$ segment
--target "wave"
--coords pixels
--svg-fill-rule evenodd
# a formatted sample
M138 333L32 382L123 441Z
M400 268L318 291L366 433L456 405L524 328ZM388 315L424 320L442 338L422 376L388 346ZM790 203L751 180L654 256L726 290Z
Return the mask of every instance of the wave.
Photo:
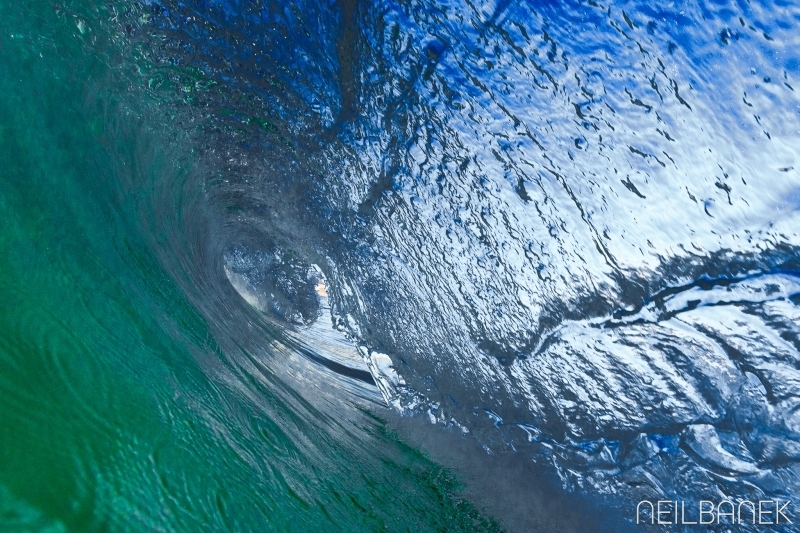
M565 492L595 499L610 508L608 529L632 528L639 500L786 499L798 494L796 407L798 346L798 155L796 139L799 12L788 4L696 3L654 7L646 3L412 2L152 2L66 5L9 21L4 46L29 81L5 82L50 138L33 139L21 113L7 103L5 119L28 161L54 161L39 172L73 168L63 182L36 179L31 193L20 192L33 164L7 161L8 219L26 221L9 242L39 239L37 249L9 259L8 281L20 278L30 257L44 257L52 272L66 272L67 283L43 274L19 311L6 313L5 328L18 334L6 350L8 364L20 366L26 339L70 338L92 356L74 361L78 347L67 349L54 378L84 407L85 441L66 423L77 464L65 479L82 479L84 514L64 510L65 501L22 491L22 470L1 480L16 497L53 510L71 529L130 517L125 506L152 509L141 523L182 530L209 523L220 529L254 528L267 515L270 528L452 528L499 528L426 474L435 467L390 435L382 421L396 414L431 422L430 434L467 440L516 469L552 473ZM40 425L8 446L46 440ZM34 401L30 390L7 385L3 396ZM135 390L138 398L118 407L117 389ZM38 101L25 93L38 79L46 98ZM38 331L37 297L51 332ZM86 398L92 374L100 375L97 397ZM52 355L54 348L42 340L31 353ZM20 408L2 420L7 428L19 423ZM96 457L121 457L118 471ZM138 412L148 414L131 427L124 421ZM396 499L395 475L408 496Z

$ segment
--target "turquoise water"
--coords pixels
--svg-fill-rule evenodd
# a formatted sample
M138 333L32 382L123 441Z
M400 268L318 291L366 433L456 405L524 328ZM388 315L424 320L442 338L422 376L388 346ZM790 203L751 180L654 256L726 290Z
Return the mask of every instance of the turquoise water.
M179 247L186 226L181 203L195 201L199 192L183 188L199 161L191 129L175 127L176 106L188 94L176 89L159 100L150 93L127 41L107 30L118 6L76 2L4 2L0 3L0 375L0 531L493 531L499 528L458 496L455 478L389 432L372 404L353 396L324 402L295 383L284 366L288 351L273 342L278 333L265 324L250 324L259 331L245 346L219 342L221 325L211 325L196 304L204 286L195 284L188 263L192 252ZM315 369L296 365L312 380Z

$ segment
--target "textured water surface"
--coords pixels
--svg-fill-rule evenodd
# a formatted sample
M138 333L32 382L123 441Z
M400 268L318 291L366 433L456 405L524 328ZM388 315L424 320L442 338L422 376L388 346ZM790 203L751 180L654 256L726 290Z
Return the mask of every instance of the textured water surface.
M475 444L487 458L456 466L467 478L501 456L513 471L535 470L575 501L595 502L607 517L583 528L631 529L638 500L792 499L800 494L800 254L800 7L790 2L432 2L147 1L139 2L1 2L0 204L2 224L0 340L0 519L18 529L392 531L508 529L557 531L560 515L526 517L526 485L498 471L492 482L522 503L501 505L501 492L484 495L482 512L459 496L452 476L387 429L384 421L398 415L426 422L426 432Z

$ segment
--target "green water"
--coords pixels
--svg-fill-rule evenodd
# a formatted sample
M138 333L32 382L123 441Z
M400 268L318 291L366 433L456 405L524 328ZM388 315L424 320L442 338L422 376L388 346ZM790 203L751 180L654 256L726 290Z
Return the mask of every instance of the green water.
M68 12L50 1L0 1L0 425L0 531L494 531L498 527L458 497L454 478L388 432L379 417L353 406L348 417L337 419L292 391L292 382L267 371L253 377L224 365L231 356L215 341L214 330L193 306L184 286L164 269L163 246L180 238L181 227L163 227L162 221L177 218L155 214L150 198L185 175L193 162L191 146L176 147L180 127L158 119L159 108L118 73L135 69L93 21L109 14L91 3L70 3Z

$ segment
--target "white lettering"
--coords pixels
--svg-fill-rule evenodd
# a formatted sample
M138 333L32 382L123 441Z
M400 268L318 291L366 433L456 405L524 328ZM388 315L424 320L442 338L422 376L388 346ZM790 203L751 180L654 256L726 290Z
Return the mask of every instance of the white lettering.
M719 524L722 517L725 516L729 516L731 520L731 523L735 523L734 520L735 515L734 510L734 505L731 501L724 500L718 503L717 510L717 523ZM730 507L730 513L724 513L721 507L724 504L728 504Z
M752 523L755 524L756 522L756 511L754 503L748 500L744 500L739 503L738 508L738 523L741 524L742 522L741 514L742 506L746 504L750 504L752 515Z
M783 513L784 509L791 504L791 501L787 501L782 507L778 508L779 502L780 501L776 500L776 519L775 523L778 524L781 516L790 524L792 524L791 520Z
M662 525L667 525L673 523L670 521L662 521L662 516L667 516L671 514L671 509L662 509L662 504L671 504L674 502L667 500L659 500L657 503L657 509L658 509L657 513L658 517L657 520L657 524Z
M759 525L771 525L775 522L766 522L762 520L762 515L770 515L774 513L772 511L768 511L763 508L763 503L771 503L773 500L759 500L758 509L759 520L758 521Z
M646 504L650 506L651 516L651 524L654 524L655 513L653 504L649 501L644 500L639 502L636 508L636 523L639 524L640 516L640 507L642 504Z
M734 501L725 499L718 502L714 502L707 500L698 500L698 515L694 517L691 508L687 517L686 506L687 501L679 500L640 500L636 507L636 524L646 524L648 517L646 512L649 506L649 517L651 525L705 525L720 524L747 524L748 519L746 511L744 518L741 510L749 508L751 524L767 525L794 524L790 518L790 508L793 502L789 500L781 500L777 499L752 501L748 500L740 500L737 505ZM689 500L690 508L693 501Z
M701 500L699 503L699 516L700 524L706 525L714 523L714 506L713 502L709 501ZM710 515L711 517L709 521L705 521L703 517L705 515ZM711 508L708 510L704 510L704 504L708 504Z
M687 521L685 517L685 511L684 506L685 502L681 501L681 524L697 524L697 522Z

